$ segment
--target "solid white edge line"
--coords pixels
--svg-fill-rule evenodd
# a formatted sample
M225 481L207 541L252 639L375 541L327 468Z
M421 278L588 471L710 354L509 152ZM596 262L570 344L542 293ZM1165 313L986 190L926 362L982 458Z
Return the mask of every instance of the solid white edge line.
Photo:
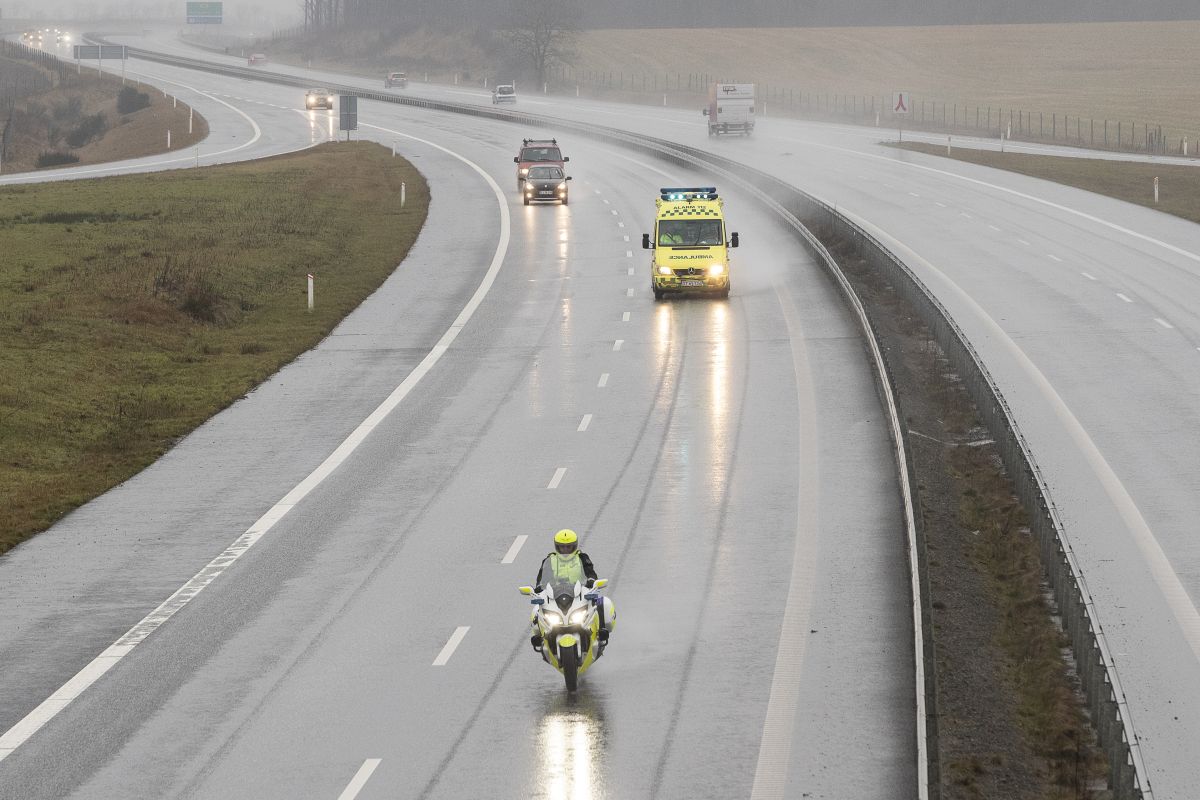
M510 564L514 562L516 557L528 538L528 535L522 534L516 537L513 543L502 559L501 564Z
M217 577L230 567L298 503L344 462L365 439L403 400L440 359L480 305L494 283L508 248L511 232L510 216L505 195L497 183L478 165L461 155L433 142L393 130L375 129L417 141L439 150L461 161L477 172L492 189L499 205L501 229L500 238L485 276L468 302L438 342L396 389L314 470L257 520L250 528L178 590L72 678L0 737L0 762L9 755L110 669L138 644L169 619Z
M1195 658L1200 662L1200 613L1133 498L1088 432L1050 381L1025 352L978 302L942 271L902 242L867 220L841 209L850 218L885 243L891 251L911 266L918 264L943 283L975 316L984 326L990 339L1005 349L1049 405L1061 425L1089 466L1129 531L1166 603L1176 620ZM1065 546L1070 547L1069 533L1062 530L1061 535ZM1093 623L1103 624L1098 618L1093 618Z
M558 467L555 472L548 485L547 488L552 490L558 488L568 469L564 467Z
M433 662L432 666L445 666L465 637L471 626L458 626L448 641Z
M1017 190L938 168L906 161L899 161L895 158L850 149L815 141L788 137L788 141L804 144L845 153L859 157L884 161L892 164L924 171L940 175L997 191L1064 212L1089 221L1144 242L1158 246L1192 261L1200 263L1200 254L1193 252L1082 211Z
M212 94L179 82L142 73L131 72L130 75L140 76L154 81L182 87L225 106L241 116L249 123L254 134L250 140L235 147L211 153L201 153L200 159L209 160L232 153L253 145L261 138L262 132L255 120L240 109ZM63 172L63 176L67 177L79 175L96 175L119 172L128 170L142 171L146 168L170 164L195 162L195 154L135 164L118 162L95 168L83 168ZM19 173L0 179L0 185L18 185L30 183L44 182L58 176L45 172ZM303 145L296 150L307 149L313 145Z
M820 523L816 502L807 502L809 494L816 494L819 481L816 448L806 444L818 440L811 368L804 350L804 336L792 296L785 286L775 286L775 293L788 332L798 407L799 442L797 500L793 549L789 581L750 796L750 800L781 800L785 797L793 744L793 736L808 636L815 563L809 556Z
M589 413L583 416L577 428L577 432L586 432L588 429L593 418L593 414Z
M337 800L354 800L365 785L381 762L380 758L373 758L365 760L351 780L339 796Z

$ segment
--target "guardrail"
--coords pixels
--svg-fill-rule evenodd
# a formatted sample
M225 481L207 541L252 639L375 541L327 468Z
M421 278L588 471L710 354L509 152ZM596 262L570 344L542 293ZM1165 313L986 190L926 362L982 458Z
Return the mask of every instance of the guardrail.
M724 157L657 138L518 111L493 109L329 84L329 90L360 98L570 131L591 138L617 142L654 156L714 171L750 190L758 199L793 225L801 242L838 285L857 315L872 348L887 402L893 411L893 436L906 507L916 637L918 797L937 797L938 775L934 678L923 666L934 663L924 565L924 538L912 512L914 479L906 436L894 413L894 391L868 315L848 280L813 229L853 244L858 255L881 273L917 310L965 386L995 442L1040 545L1042 557L1075 658L1093 723L1110 762L1110 784L1115 800L1153 800L1130 711L1103 631L1095 616L1093 600L1039 466L1001 390L960 327L917 274L870 233L831 206L773 176ZM248 78L307 88L311 80L264 70L224 65L130 48L133 57L243 78Z

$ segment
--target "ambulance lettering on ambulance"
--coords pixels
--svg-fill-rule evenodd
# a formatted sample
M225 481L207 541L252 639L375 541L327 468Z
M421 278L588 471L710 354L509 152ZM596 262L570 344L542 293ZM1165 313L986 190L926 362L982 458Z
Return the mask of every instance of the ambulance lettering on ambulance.
M656 203L657 210L654 234L643 234L642 247L651 251L651 287L656 300L661 300L668 293L709 293L728 298L731 286L730 277L729 250L739 245L738 233L733 232L726 241L723 201L718 195L715 187L694 187L690 188L662 188Z

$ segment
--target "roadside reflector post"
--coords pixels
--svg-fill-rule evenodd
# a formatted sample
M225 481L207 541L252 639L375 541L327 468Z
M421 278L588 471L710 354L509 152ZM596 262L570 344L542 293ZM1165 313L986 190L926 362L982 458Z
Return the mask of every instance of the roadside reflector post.
M1183 155L1186 157L1188 154L1188 140L1187 136L1183 136Z
M951 155L951 145L952 147L951 139L952 137L948 135L947 138L947 156Z
M544 82L543 87L543 91L544 95L549 93L548 92L548 82Z
M402 181L401 186L400 197L401 207L403 208L406 203L406 183Z
M310 273L307 276L307 307L310 312L314 309L314 275Z
M195 165L198 169L199 166L200 152L198 145L195 149Z
M667 105L667 95L665 92L663 95L663 106L666 107Z
M171 132L169 128L167 131L167 150L171 150Z
M394 139L391 146L392 155L393 159L396 155L396 147L397 143Z
M876 112L875 117L875 127L879 127L880 123L880 117L879 112Z
M1000 152L1003 153L1005 152L1005 136L1004 131L1001 131L1000 140Z
M576 90L576 97L578 98L580 95L580 88L578 84L577 83ZM665 101L665 95L664 97L664 103Z
M1159 178L1155 177L1153 181L1154 202L1157 204L1159 201Z
M194 109L191 107L189 107L189 135L193 134L193 115Z
M177 96L172 96L173 106L173 108L177 108Z

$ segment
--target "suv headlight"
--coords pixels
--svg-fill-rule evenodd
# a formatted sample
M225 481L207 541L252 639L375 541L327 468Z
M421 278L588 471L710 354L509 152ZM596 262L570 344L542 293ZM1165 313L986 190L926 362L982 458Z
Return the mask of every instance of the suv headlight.
M519 169L519 173L522 175L527 175L529 171L529 168L525 167Z

